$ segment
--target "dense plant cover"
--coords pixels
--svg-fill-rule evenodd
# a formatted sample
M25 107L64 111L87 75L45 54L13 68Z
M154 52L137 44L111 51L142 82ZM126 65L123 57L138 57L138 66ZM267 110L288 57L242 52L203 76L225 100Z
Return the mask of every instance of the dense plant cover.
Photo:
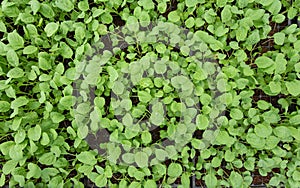
M1 2L0 21L0 153L0 186L39 187L84 187L91 184L101 187L170 187L174 184L179 187L189 187L194 185L212 187L248 187L253 184L264 184L270 186L300 187L300 109L300 35L299 22L300 0L218 0L214 1L196 0L51 0L44 1L32 0L5 0ZM263 178L260 183L256 177Z

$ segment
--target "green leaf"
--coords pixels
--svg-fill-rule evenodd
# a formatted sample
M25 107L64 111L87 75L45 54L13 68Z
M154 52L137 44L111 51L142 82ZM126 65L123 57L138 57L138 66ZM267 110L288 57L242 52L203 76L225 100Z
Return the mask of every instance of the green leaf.
M299 182L300 180L300 172L296 170L295 170L292 175L292 176L294 180Z
M137 32L139 29L139 25L138 20L137 18L133 16L129 16L127 19L126 25L130 31L135 32Z
M138 91L138 95L139 101L146 103L149 103L147 102L151 101L152 98L151 94L145 91Z
M282 7L281 1L279 0L273 0L273 3L267 7L267 10L273 14L271 15L277 15L280 11Z
M168 152L164 151L166 150L161 149L156 149L155 151L155 155L156 157L159 161L163 161L169 156Z
M29 55L27 54L32 54L38 51L38 48L34 46L30 45L28 46L26 46L23 50L23 54Z
M50 141L49 137L47 133L43 132L42 135L41 142L40 140L41 145L44 145L45 146L49 144L50 142Z
M0 21L0 32L6 33L7 31L7 27L6 29L5 23L2 22L4 21Z
M10 103L6 101L0 101L0 112L6 112L10 110Z
M69 109L71 107L75 104L76 98L73 96L65 96L61 98L59 102L59 104L61 104L65 109Z
M198 3L198 1L196 0L185 0L185 3L187 7L195 7Z
M277 33L276 33L272 36L274 36L274 40L277 45L283 45L284 43L285 38L285 34L281 32Z
M12 69L7 73L7 77L12 78L20 78L24 76L24 72L21 68L17 67L16 67Z
M7 59L7 60L10 65L15 67L19 65L19 58L17 54L14 50L8 50L6 55Z
M133 120L132 116L128 113L126 113L126 115L122 118L122 122L124 125L129 127L133 125Z
M168 18L170 21L175 23L180 21L180 16L179 16L177 11L172 11L168 14Z
M22 37L18 34L16 30L12 31L14 32L8 34L7 38L11 47L13 48L11 49L17 50L24 47L24 41Z
M145 181L143 187L148 188L157 188L157 185L155 181L150 179L149 179Z
M255 124L254 130L255 134L260 137L263 138L269 137L272 133L272 127L269 125L261 124L257 124L256 126Z
M299 115L292 116L289 121L291 125L299 125L300 123L300 115L298 114Z
M44 153L39 159L38 161L42 164L45 165L49 165L49 166L54 164L56 160L56 158L54 154L50 152L46 153Z
M22 130L17 130L19 131L15 134L14 138L16 143L19 144L23 142L25 140L26 134L25 130L21 129Z
M103 24L111 24L113 20L113 18L109 12L105 12L105 13L101 15L101 19Z
M63 114L56 112L51 112L50 115L50 117L53 122L54 123L58 123L62 122L65 118Z
M86 11L89 10L89 4L88 0L82 0L84 1L80 1L78 4L78 8L82 11Z
M46 33L48 38L49 37L50 37L56 33L59 27L59 24L57 23L51 22L47 24L44 30Z
M204 114L199 114L197 117L196 122L197 128L201 130L205 130L208 126L209 125L209 121L207 117L208 116L202 115Z
M36 126L29 129L28 132L28 138L32 140L33 141L38 141L40 139L41 135L41 129L40 125L36 125Z
M148 155L144 152L138 152L134 155L134 159L136 163L139 167L143 168L148 166Z
M154 9L155 4L154 3L152 0L139 0L138 3L141 7L142 5L145 10L149 10Z
M114 82L114 84L112 90L116 95L120 95L124 92L125 88L125 87L123 83L119 81L118 81Z
M193 17L189 17L189 18L185 20L185 26L188 28L190 28L194 27L195 23L195 19Z
M227 4L223 9L221 13L221 16L222 22L229 22L231 20L232 14L230 8L229 4L228 6Z
M286 82L285 81L286 88L287 86L287 91L293 96L295 97L299 95L300 95L300 86L299 88L300 84L300 81L298 80L292 80L294 81Z
M230 110L230 117L236 120L240 120L244 117L243 113L240 109L234 108Z
M61 42L60 45L60 55L61 53L62 57L67 58L72 58L73 54L73 50L71 49L69 45L68 46L65 42Z
M87 125L83 125L78 127L77 132L78 138L83 139L88 135L89 129Z
M165 53L166 49L166 46L164 44L160 43L159 44L155 46L155 48L157 52L162 54Z
M95 165L97 162L96 158L95 157L91 152L88 151L84 151L82 152L78 155L76 157L79 161L85 164L91 165Z
M42 3L40 6L39 12L45 17L48 18L52 18L56 15L55 14L53 10L50 5L46 4L47 3Z
M10 160L9 160L3 165L2 170L3 174L4 174L6 175L11 173L16 167L18 163L18 161Z
M256 134L252 133L248 133L246 137L247 142L253 147L255 148L262 149L265 145L265 139L263 138L258 137Z
M148 144L151 143L152 139L151 133L147 132L149 131L144 131L143 133L142 131L141 137L142 141L144 144Z
M255 61L255 63L258 67L259 68L267 68L273 65L274 65L275 62L271 59L270 58L265 56L260 56L262 57L258 57Z
M168 167L167 172L168 176L176 178L181 176L180 175L182 174L182 166L180 164L176 163L171 163Z
M52 68L52 65L48 55L46 52L40 52L38 55L38 60L39 68L41 68L43 70L48 70Z
M205 175L204 179L205 183L208 188L212 188L217 187L217 179L215 175L211 173L210 173L206 175Z
M118 76L119 76L117 71L111 66L108 66L107 69L107 71L110 77L110 81L112 81L113 82L117 80Z
M229 178L231 184L233 188L238 188L242 187L243 179L242 177L238 172L232 171Z
M105 187L107 184L107 179L105 175L106 174L101 174L97 176L95 180L95 182L96 186L101 187Z
M126 153L122 155L122 159L125 163L130 164L134 163L134 154L130 153Z
M33 11L33 15L35 15L39 10L41 6L41 4L36 0L32 0L28 3L31 5L31 10Z
M12 100L11 107L13 109L15 109L22 106L26 105L29 101L26 97L22 96L20 97L19 97L13 101Z
M2 173L0 179L0 185L2 188L5 184L5 174Z
M72 1L70 0L56 0L55 3L56 6L62 10L68 12L72 11L74 9L74 5Z
M224 158L226 160L224 161L231 162L235 159L235 153L229 150L226 150Z
M37 178L41 177L41 171L40 167L36 164L32 163L29 163L28 166L29 171L26 176L27 179L33 178L32 177L37 179Z

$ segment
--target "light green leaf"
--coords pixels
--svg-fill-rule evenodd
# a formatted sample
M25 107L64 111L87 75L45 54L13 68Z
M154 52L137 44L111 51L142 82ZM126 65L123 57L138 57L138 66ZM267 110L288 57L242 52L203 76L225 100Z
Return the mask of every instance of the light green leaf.
M49 153L44 153L39 159L38 161L42 164L47 165L53 165L56 160L56 159L55 155L51 152L47 152Z
M22 130L17 130L19 131L15 134L14 138L16 143L19 144L23 142L25 140L26 134L25 130L21 129Z
M125 126L129 126L129 127L133 125L133 120L132 116L128 113L126 113L126 115L122 118L122 122Z
M67 58L72 58L73 54L73 51L70 46L65 43L66 42L61 42L60 45L60 52L62 56L62 57Z
M148 144L151 143L152 139L151 133L147 132L149 131L144 131L143 133L142 131L141 137L142 141L144 144Z
M240 120L244 117L243 113L240 109L236 108L234 108L230 110L230 117L236 120Z
M54 124L55 123L59 123L65 119L64 115L60 113L56 112L51 112L50 115L50 117Z
M263 138L265 138L271 135L272 133L272 127L269 125L261 124L257 124L256 126L255 124L254 130L255 134L260 137Z
M47 133L43 132L42 135L41 142L40 140L41 145L45 146L49 144L50 142L50 141L49 137Z
M15 109L22 106L26 105L29 101L26 97L22 96L20 97L19 97L13 101L12 100L11 107L13 109Z
M3 187L5 184L5 174L2 173L0 179L0 187Z
M30 45L28 46L26 46L23 50L23 54L29 55L27 54L32 54L38 51L38 48L34 46Z
M180 17L177 11L171 11L168 15L168 19L172 22L176 22L180 21Z
M160 161L164 161L168 156L169 155L168 152L164 151L166 150L160 149L156 149L155 151L155 155L158 160Z
M185 0L185 3L187 7L195 7L198 3L198 1L196 0Z
M3 165L2 170L3 174L7 175L8 174L12 172L16 167L18 163L18 161L10 160L9 160Z
M227 4L223 9L221 13L221 16L222 22L227 22L231 20L232 14L230 8L229 4L228 6Z
M52 18L56 15L55 14L51 6L45 3L41 3L43 4L40 4L40 7L39 12L44 16L47 18Z
M168 167L167 172L168 176L176 178L179 177L182 173L182 166L180 164L176 163L171 163Z
M203 130L204 130L208 127L209 123L209 121L207 117L208 116L202 115L204 114L199 114L196 119L196 124L198 129Z
M151 101L152 97L151 94L145 91L138 91L138 95L139 101L143 102L144 103L149 103L147 102Z
M299 88L300 84L300 81L298 80L293 80L295 81L285 82L286 88L287 86L287 91L293 96L295 97L299 95L300 95L300 86Z
M206 175L205 175L204 179L205 183L208 188L212 188L217 187L217 179L215 175L211 173L210 173Z
M10 110L10 103L6 101L0 101L0 112L6 112Z
M299 115L292 116L289 121L291 125L299 125L300 123L300 115L298 114Z
M17 50L24 47L24 39L18 34L16 30L12 31L14 32L8 34L8 40L11 47L15 50Z
M76 157L79 161L85 164L91 165L95 165L97 162L96 158L95 157L91 152L88 151L84 151L82 152L78 155Z
M89 4L88 0L82 0L84 1L80 1L78 4L78 8L82 11L86 11L89 10Z
M157 188L157 185L155 181L150 179L149 179L145 181L143 187L148 188Z
M24 72L21 68L17 67L16 67L12 69L7 73L7 76L10 78L20 78L24 76Z
M117 80L118 76L119 76L117 71L111 66L108 66L107 69L107 71L110 77L110 81L112 81L113 82Z
M35 178L39 178L41 175L41 171L40 167L36 164L32 163L29 163L28 166L29 171L26 176L27 179L29 179L33 177Z
M70 0L56 0L55 3L55 5L59 8L64 11L69 12L74 9L74 5L72 1Z
M259 68L267 68L273 65L274 65L274 61L268 57L264 56L260 56L262 57L258 57L255 61L255 63L258 67Z
M120 95L124 92L125 87L123 83L119 81L116 81L113 86L112 90L115 94Z
M56 33L59 27L59 24L57 23L51 22L47 24L44 30L45 30L45 31L47 35L47 37L50 37Z
M40 139L41 135L41 129L40 125L36 125L36 126L29 129L28 132L28 138L34 141L38 141Z
M95 182L96 186L101 187L105 187L107 184L107 179L105 175L106 174L101 174L97 176L95 180Z
M242 187L243 179L242 177L238 172L232 171L229 178L230 182L233 187L234 188L238 188Z
M19 58L17 54L14 50L10 49L12 50L8 50L6 55L7 59L7 60L10 65L15 67L19 65Z
M147 167L148 163L148 155L144 152L137 152L134 157L135 161L138 166L142 168Z
M274 36L274 40L277 45L283 45L284 43L285 38L285 34L281 32L277 33L276 33L272 36Z

